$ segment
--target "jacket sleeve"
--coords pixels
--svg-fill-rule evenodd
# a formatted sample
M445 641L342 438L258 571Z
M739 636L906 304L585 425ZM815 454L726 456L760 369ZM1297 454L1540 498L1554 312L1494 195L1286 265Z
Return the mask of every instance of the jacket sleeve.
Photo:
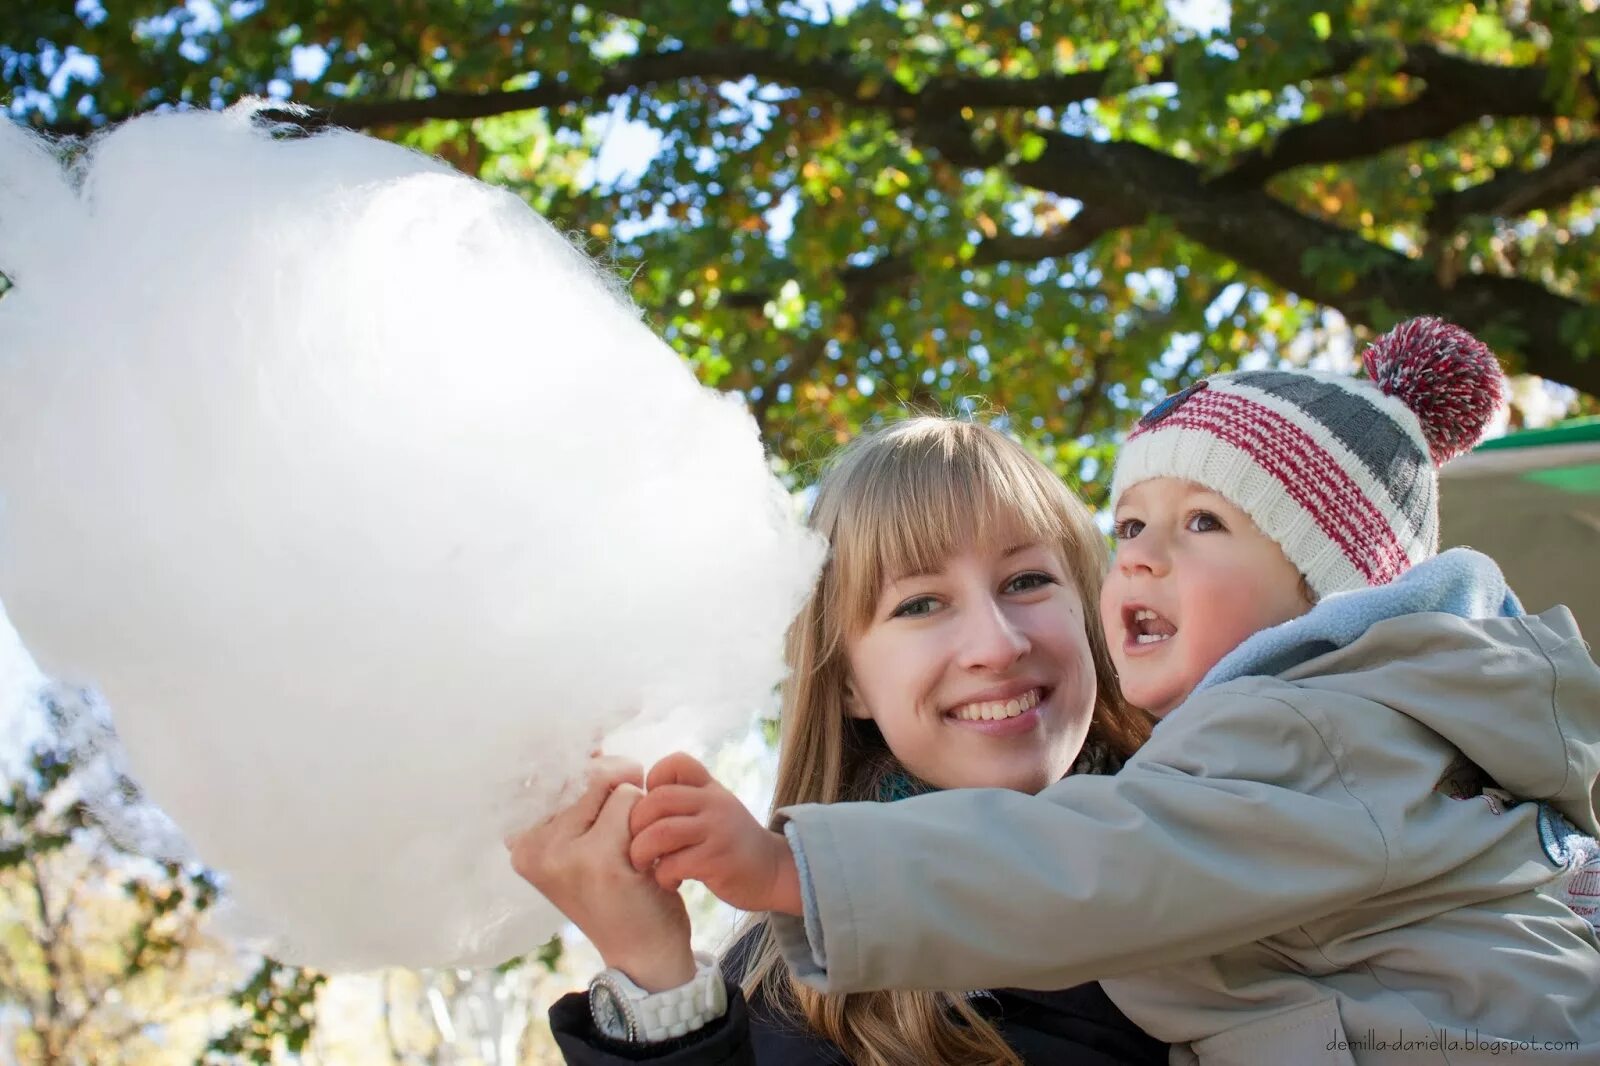
M1070 776L1036 796L998 789L957 789L890 803L805 804L780 811L785 830L808 872L806 922L772 915L778 940L796 976L831 993L893 988L1059 988L1206 955L1276 933L1381 892L1389 875L1384 831L1340 769L1337 735L1279 697L1271 679L1251 679L1206 691L1160 725L1151 740L1116 776Z

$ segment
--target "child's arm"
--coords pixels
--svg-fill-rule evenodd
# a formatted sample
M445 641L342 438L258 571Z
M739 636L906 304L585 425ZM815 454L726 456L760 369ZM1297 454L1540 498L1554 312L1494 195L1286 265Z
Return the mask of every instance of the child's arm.
M1205 955L1282 931L1379 893L1388 877L1387 844L1372 814L1345 782L1324 738L1294 707L1270 696L1245 694L1231 685L1223 700L1195 701L1162 724L1146 749L1118 777L1070 777L1035 797L998 789L956 790L896 802L805 805L780 811L807 869L806 925L774 916L775 929L797 974L832 993L883 988L1061 987ZM700 877L689 863L673 868L679 877Z
M1277 699L1233 690L1215 700L1195 701L1161 725L1147 748L1116 777L1071 776L1035 797L996 789L947 791L890 804L805 805L783 811L809 874L806 931L774 925L797 974L832 993L883 988L1063 987L1211 954L1276 933L1378 894L1388 877L1388 846L1375 818L1342 778L1324 737L1293 707Z

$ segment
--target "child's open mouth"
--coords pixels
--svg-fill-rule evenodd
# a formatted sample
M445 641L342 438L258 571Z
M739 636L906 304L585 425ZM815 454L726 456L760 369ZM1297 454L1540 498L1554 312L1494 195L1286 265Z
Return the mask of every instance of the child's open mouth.
M1175 626L1156 611L1145 607L1129 607L1124 609L1124 623L1127 636L1126 644L1130 649L1147 648L1164 643L1177 633Z

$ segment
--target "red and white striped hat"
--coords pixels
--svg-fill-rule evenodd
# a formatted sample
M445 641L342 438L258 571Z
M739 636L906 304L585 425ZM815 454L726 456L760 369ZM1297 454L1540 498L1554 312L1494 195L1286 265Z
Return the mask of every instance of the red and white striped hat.
M1302 573L1316 596L1386 583L1438 550L1438 465L1474 447L1506 396L1505 377L1492 351L1466 331L1434 317L1406 321L1370 345L1362 359L1370 380L1297 370L1248 371L1213 376L1163 400L1139 421L1119 454L1112 485L1112 504L1131 486L1160 476L1185 479L1215 491L1244 511Z

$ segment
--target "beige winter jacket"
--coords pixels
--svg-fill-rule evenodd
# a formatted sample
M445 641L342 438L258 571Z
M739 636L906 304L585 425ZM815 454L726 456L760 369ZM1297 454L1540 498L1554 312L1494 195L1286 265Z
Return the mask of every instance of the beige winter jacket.
M1560 607L1537 617L1470 619L1430 612L1381 620L1355 641L1273 677L1248 677L1201 691L1174 712L1116 778L1069 777L1035 797L1002 790L957 790L886 804L803 805L780 812L805 864L814 906L813 944L798 919L779 923L787 957L798 974L831 992L890 988L1062 987L1101 978L1116 1003L1149 1034L1175 1044L1175 1063L1335 1066L1425 1063L1600 1064L1600 947L1590 926L1548 893L1567 868L1561 816L1594 836L1600 763L1600 676L1568 612ZM1488 793L1452 798L1471 763L1519 803Z

